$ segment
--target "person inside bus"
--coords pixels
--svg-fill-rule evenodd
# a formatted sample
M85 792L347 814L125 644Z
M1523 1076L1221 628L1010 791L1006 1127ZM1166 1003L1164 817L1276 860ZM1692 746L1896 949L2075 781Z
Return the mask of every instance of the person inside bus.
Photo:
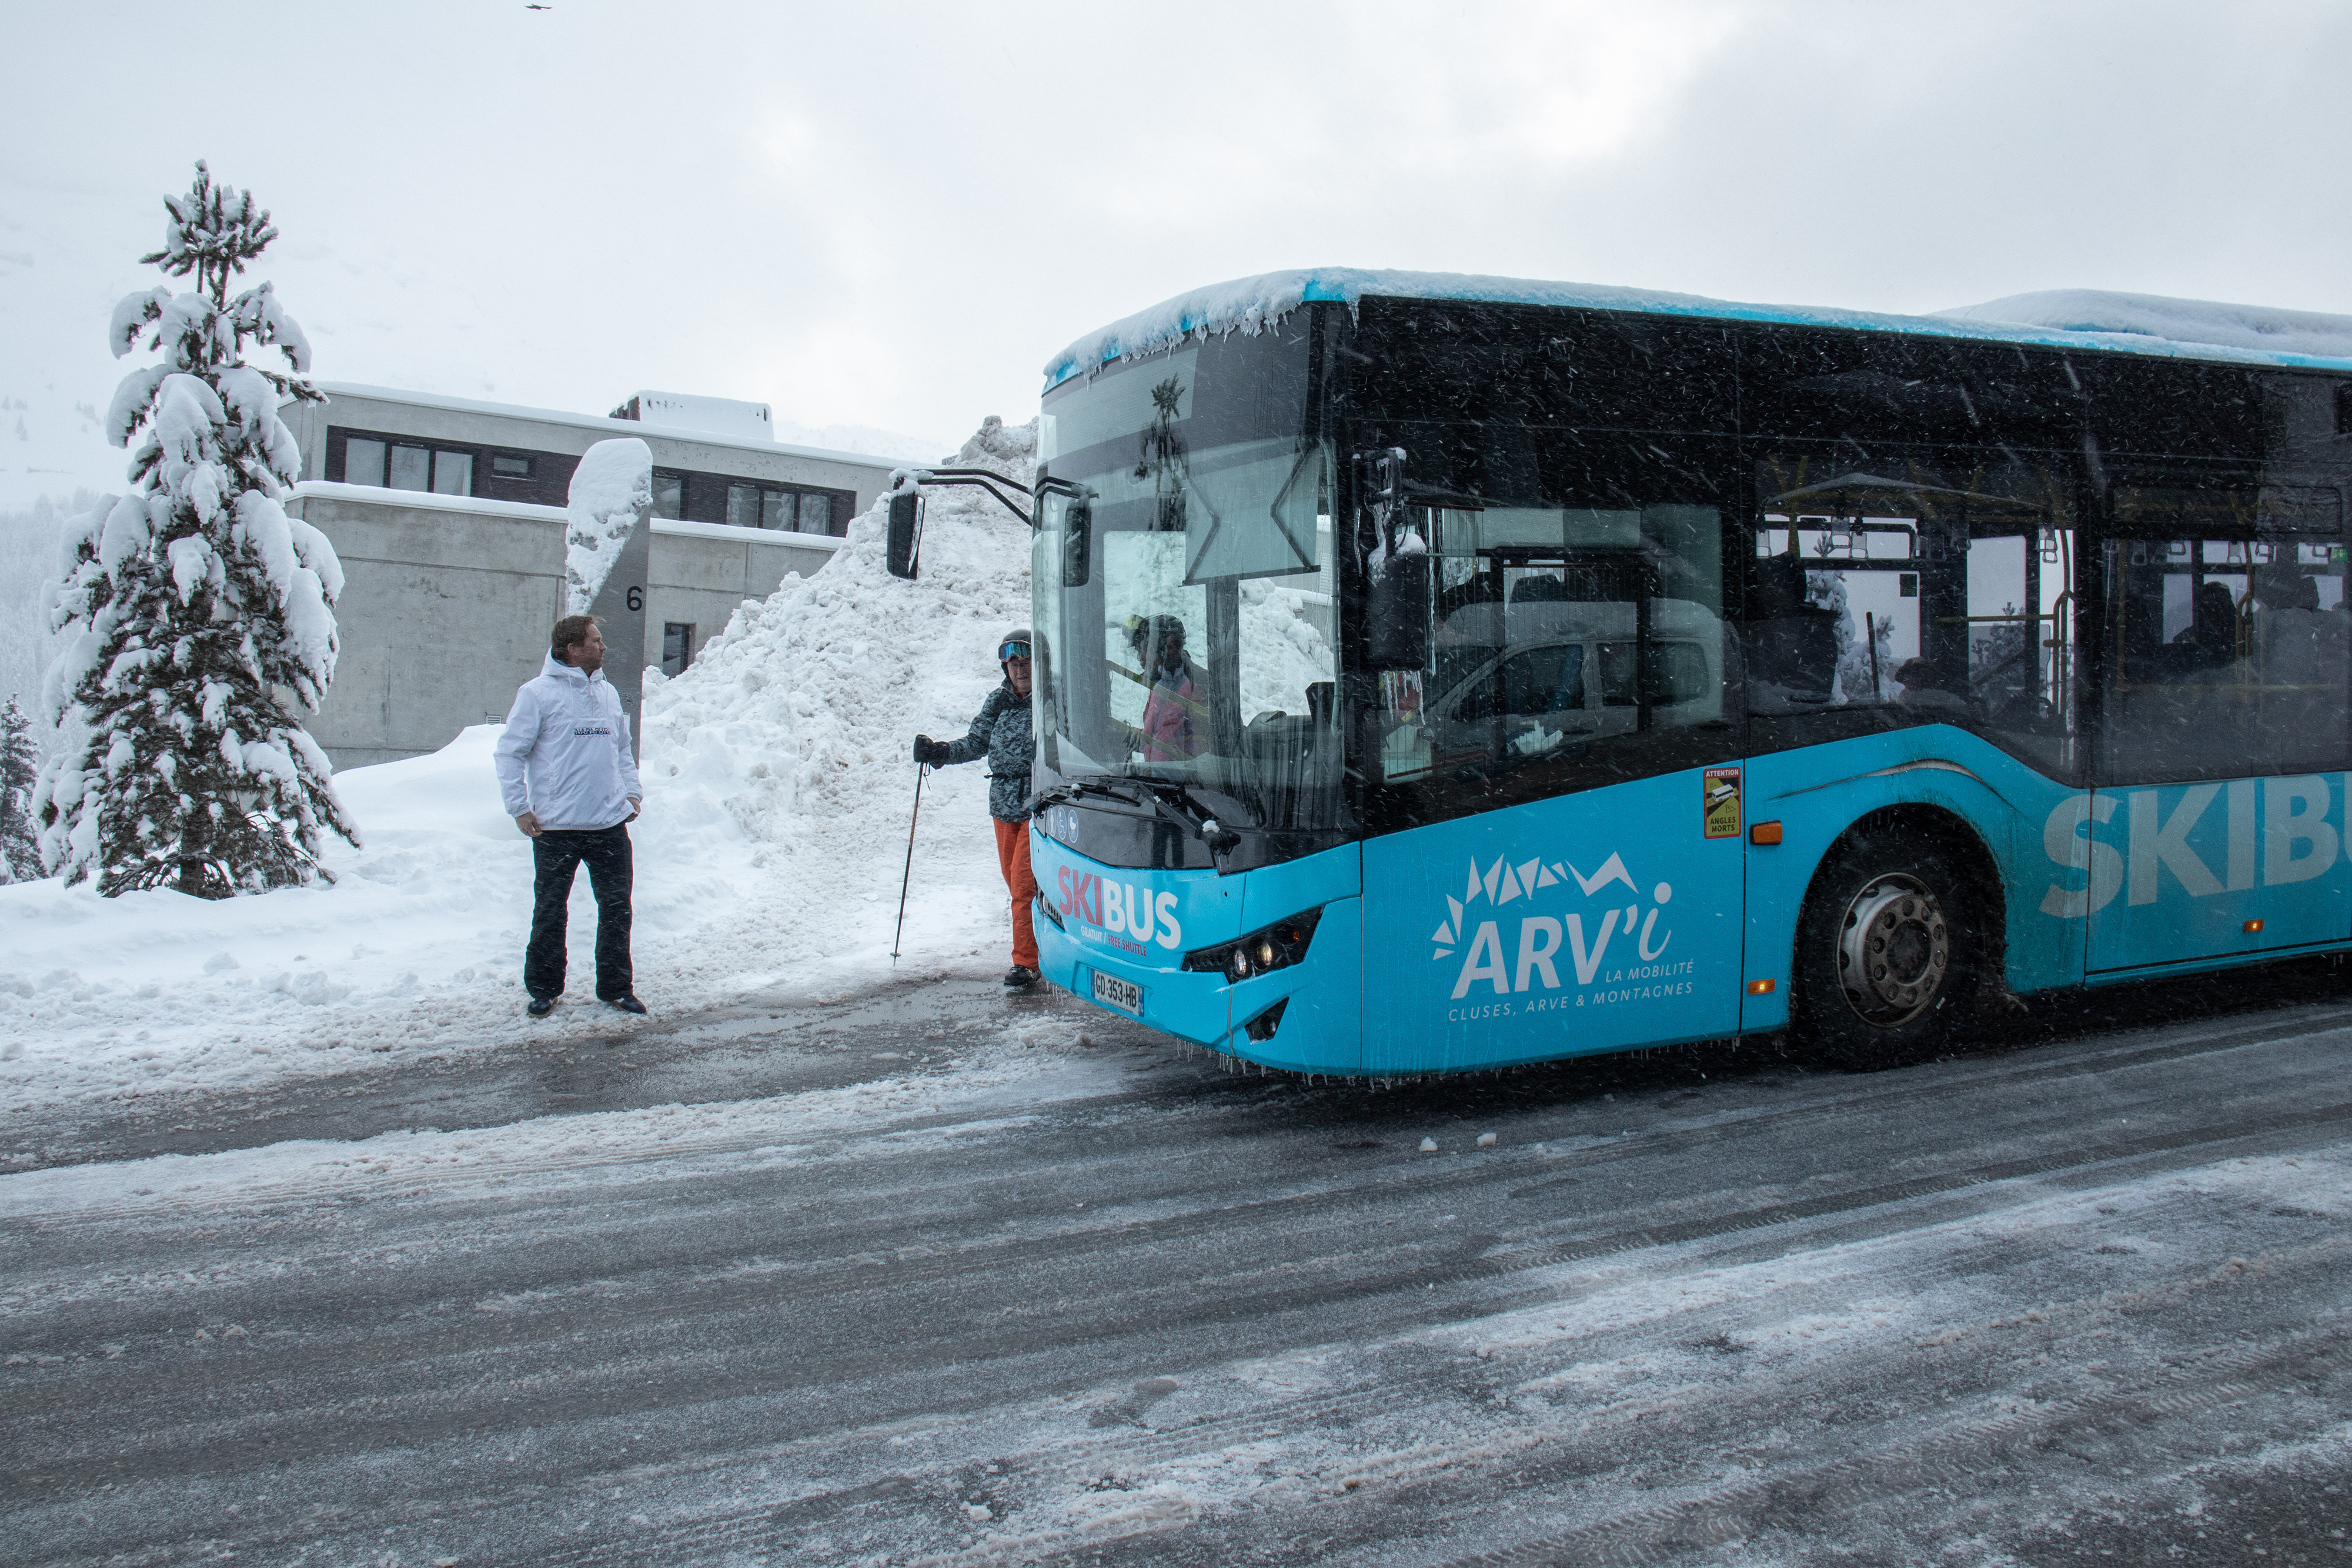
M2174 647L2185 651L2176 657L2176 668L2182 674L2224 666L2235 661L2238 652L2239 617L2235 599L2228 583L2209 580L2198 585L2193 601L2191 623L2171 640Z
M2316 580L2288 568L2275 569L2258 577L2255 587L2260 604L2248 617L2252 645L2265 685L2296 687L2313 685L2319 677L2326 620L2320 609Z
M1185 655L1185 625L1178 616L1163 614L1130 619L1128 636L1144 670L1149 691L1141 724L1132 735L1145 762L1189 761L1207 748L1203 697L1207 686L1202 669Z
M989 806L1003 874L1012 900L1012 967L1002 982L1008 990L1025 990L1037 982L1039 956L1031 907L1038 892L1030 862L1027 806L1034 756L1031 694L1033 669L1031 632L1025 626L1007 632L996 648L1003 682L985 698L966 736L950 743L918 735L912 748L917 763L942 767L986 758L989 765Z
M1968 715L1971 706L1966 695L1949 689L1950 684L1937 666L1926 657L1910 657L1895 673L1894 680L1903 688L1897 699L1899 706L1958 717Z
M2341 736L2352 640L2352 617L2321 610L2318 580L2290 565L2272 568L2257 576L2253 590L2261 605L2247 616L2253 659L2259 671L2263 717L2275 730L2319 740L2323 736ZM2338 749L2320 741L2318 750L2324 754Z

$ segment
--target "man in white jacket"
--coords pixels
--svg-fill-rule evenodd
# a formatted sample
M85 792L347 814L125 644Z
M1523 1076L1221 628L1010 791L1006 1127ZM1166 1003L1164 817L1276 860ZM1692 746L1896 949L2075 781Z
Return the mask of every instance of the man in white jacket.
M556 622L541 674L520 687L494 752L504 808L533 842L536 899L523 970L530 1017L546 1017L565 988L567 904L576 868L584 861L599 911L595 953L598 998L617 1010L642 1015L646 1009L634 994L630 945L633 852L625 824L637 815L643 793L621 700L601 671L605 647L593 618L573 614Z

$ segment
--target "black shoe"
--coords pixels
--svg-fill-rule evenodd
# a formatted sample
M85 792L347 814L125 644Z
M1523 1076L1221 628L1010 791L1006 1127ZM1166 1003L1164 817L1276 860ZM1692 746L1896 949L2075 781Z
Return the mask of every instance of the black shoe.
M635 1015L646 1015L648 1009L634 994L625 994L621 997L604 998L607 1006L616 1010Z
M1015 965L1006 973L1002 983L1007 990L1019 990L1025 989L1034 985L1040 977L1038 971L1026 966Z
M527 1005L527 1014L533 1019L547 1017L552 1010L555 1005L555 998L533 997Z

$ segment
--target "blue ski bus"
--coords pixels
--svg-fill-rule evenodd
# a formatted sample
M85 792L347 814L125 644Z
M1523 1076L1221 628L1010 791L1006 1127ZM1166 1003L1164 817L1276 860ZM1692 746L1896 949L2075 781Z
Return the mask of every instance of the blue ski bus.
M1277 274L1175 301L1080 343L1047 371L1034 507L1037 927L1045 977L1080 998L1233 1057L1303 1072L1386 1076L1456 1071L1797 1028L1832 1059L1868 1068L1932 1053L1978 1009L2014 997L2352 946L2345 498L2352 473L2352 321L2237 311L2204 329L2182 303L2067 296L2074 325L1797 311L1596 288L1434 275ZM2103 329L2099 301L2172 308L2173 332Z

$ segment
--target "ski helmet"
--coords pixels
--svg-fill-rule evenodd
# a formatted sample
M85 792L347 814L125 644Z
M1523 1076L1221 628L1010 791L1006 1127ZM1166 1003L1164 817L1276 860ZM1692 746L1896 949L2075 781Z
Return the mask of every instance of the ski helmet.
M1032 641L1031 630L1025 626L1009 630L999 641L997 656L1001 664L1013 657L1031 657Z

